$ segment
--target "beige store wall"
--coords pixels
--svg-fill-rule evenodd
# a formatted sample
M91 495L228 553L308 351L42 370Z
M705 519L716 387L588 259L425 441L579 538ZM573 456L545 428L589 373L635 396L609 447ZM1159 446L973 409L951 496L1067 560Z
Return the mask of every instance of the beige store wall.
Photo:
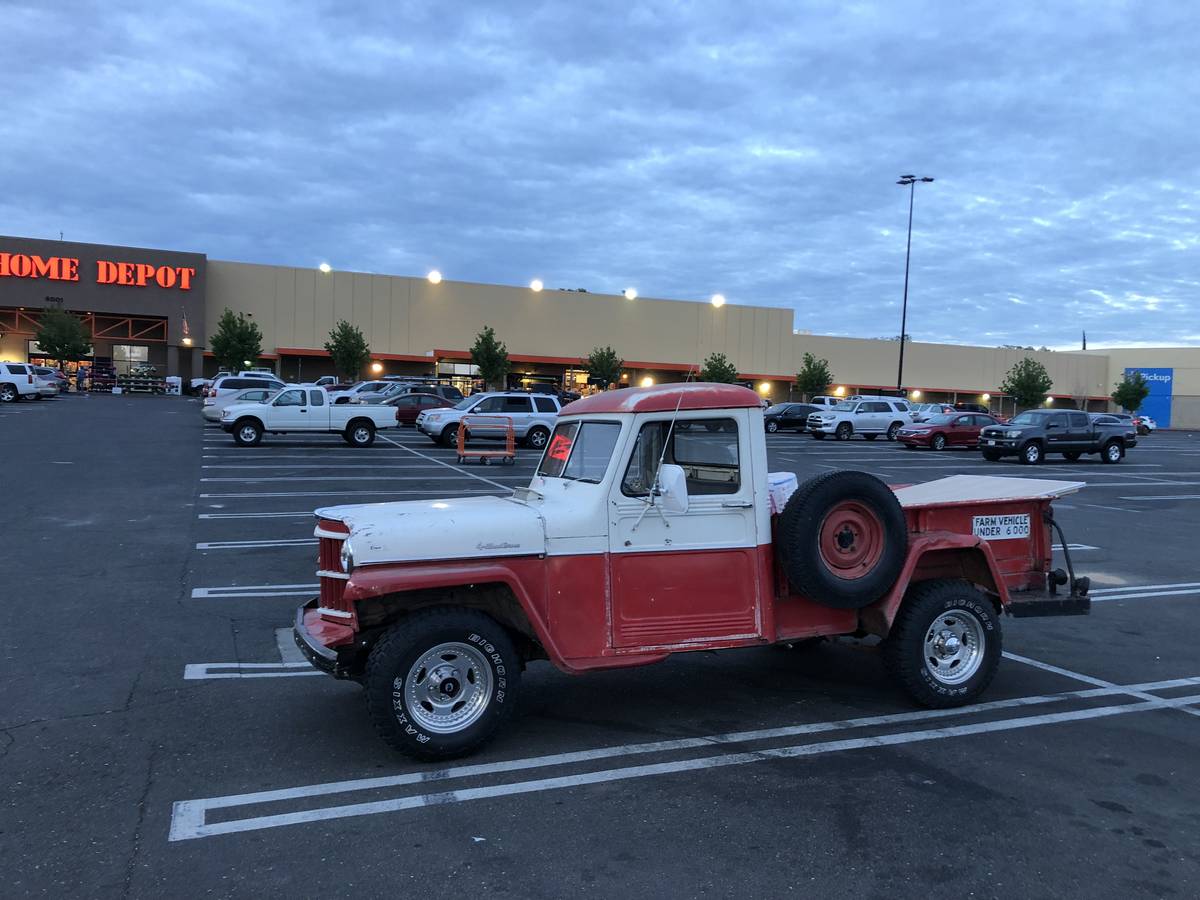
M1173 368L1171 428L1200 428L1200 348L1161 347L1157 348L1123 348L1089 352L1103 353L1108 365L1107 379L1108 391L1123 377L1126 368Z

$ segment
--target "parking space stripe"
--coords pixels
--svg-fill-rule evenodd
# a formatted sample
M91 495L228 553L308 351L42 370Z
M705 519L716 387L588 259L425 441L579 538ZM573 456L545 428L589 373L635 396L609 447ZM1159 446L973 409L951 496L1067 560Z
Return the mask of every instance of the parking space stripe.
M1200 499L1200 494L1180 494L1178 495L1153 495L1131 496L1123 496L1118 499L1122 500L1139 501L1187 500L1195 500Z
M319 584L305 584L250 585L242 586L200 587L192 589L191 599L247 598L270 597L306 596L318 590Z
M299 476L254 476L245 478L221 476L217 477L201 477L200 482L218 482L253 483L276 482L319 481L437 481L458 480L451 476L430 475L422 476L404 476L369 474L346 476L322 475L315 474ZM518 475L498 475L495 477L527 482L530 476L517 474ZM478 478L499 488L508 489L508 487L490 479Z
M302 538L298 539L275 539L227 541L200 542L195 544L195 550L202 550L251 549L297 547L316 545L318 541L314 538Z
M426 490L350 490L343 491L260 492L212 493L200 493L199 499L254 499L296 497L370 497L419 495L417 499L421 497L437 499L447 494ZM495 490L477 489L459 489L453 492L456 496L469 495L496 496ZM506 496L510 492L510 488L503 488Z
M257 519L262 518L313 518L313 509L301 511L289 512L265 512L243 513L200 513L196 517L203 520Z
M212 663L186 664L183 676L184 680L207 680L250 679L288 677L302 677L326 674L315 669L306 661L296 662L264 663Z
M803 744L580 773L521 782L513 782L382 800L207 823L205 818L209 810L414 783L424 783L471 775L563 764L564 753L554 762L546 762L550 757L395 776L222 797L175 802L168 840L177 841L311 822L375 814L655 776L869 748L877 748L1110 717L1138 712L1180 707L1200 702L1200 694L1168 699L1155 698L1130 703L887 734L859 738ZM798 726L797 734L865 727L863 723L888 724L897 717L882 717ZM1126 692L1129 688L1099 688L1044 697L1018 698L1009 705L1020 706L1059 701L1073 697ZM977 707L967 710L925 710L911 715L930 719L949 714L965 715L981 710ZM621 757L633 752L659 752L635 747L613 748ZM1181 683L1196 684L1200 679L1186 679ZM725 737L715 743L729 743L732 736Z
M1094 588L1089 593L1094 597L1098 595L1109 595L1121 593L1150 591L1164 589L1200 588L1200 582L1183 582L1179 583L1153 584L1147 585L1132 585L1116 587Z

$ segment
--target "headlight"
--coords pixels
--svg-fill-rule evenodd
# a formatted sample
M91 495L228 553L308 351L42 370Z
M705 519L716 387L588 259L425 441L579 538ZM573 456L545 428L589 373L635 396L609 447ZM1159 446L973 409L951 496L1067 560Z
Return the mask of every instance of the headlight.
M347 538L342 544L339 556L339 560L342 570L347 573L352 572L354 565L354 556L352 546Z
M1022 431L1018 429L1011 429L1004 432L1005 436L1006 437L1011 439L1021 437Z
M232 412L227 410L222 410L221 417L222 421L226 421L232 419Z

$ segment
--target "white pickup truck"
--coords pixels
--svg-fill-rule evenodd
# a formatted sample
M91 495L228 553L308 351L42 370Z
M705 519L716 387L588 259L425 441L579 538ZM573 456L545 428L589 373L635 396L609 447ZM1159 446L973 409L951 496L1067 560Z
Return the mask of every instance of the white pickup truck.
M220 423L223 430L231 434L238 445L249 446L259 445L264 433L314 432L341 433L348 444L357 447L367 447L373 443L378 429L398 426L395 408L352 404L332 405L325 389L315 384L289 384L266 401L231 404L222 411Z

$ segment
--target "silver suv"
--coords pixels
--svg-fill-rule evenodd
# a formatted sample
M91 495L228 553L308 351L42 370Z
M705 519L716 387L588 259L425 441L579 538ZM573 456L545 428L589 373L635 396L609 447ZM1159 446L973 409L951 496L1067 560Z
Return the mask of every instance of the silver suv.
M485 415L511 417L515 438L531 448L541 450L546 445L556 422L560 407L559 400L555 396L520 392L475 393L453 407L423 411L416 417L416 428L436 443L449 447L457 445L459 424L464 416Z
M33 366L25 363L7 362L0 362L0 403L9 403L24 399L40 399L39 383Z
M814 438L820 440L831 434L840 440L848 440L856 434L861 434L866 440L874 440L881 434L894 441L900 428L912 422L912 416L907 402L901 399L880 397L846 400L826 410L812 413L808 418L807 425Z

